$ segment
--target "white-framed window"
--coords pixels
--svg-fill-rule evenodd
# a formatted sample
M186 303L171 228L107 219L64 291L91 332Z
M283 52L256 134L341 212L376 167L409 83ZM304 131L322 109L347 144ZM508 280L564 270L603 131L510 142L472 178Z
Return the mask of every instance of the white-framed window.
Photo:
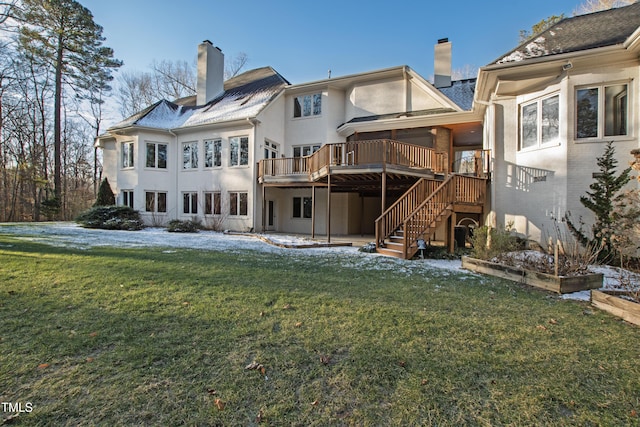
M167 213L167 193L160 191L145 191L145 208L146 212L150 212Z
M198 169L198 142L186 142L182 144L183 160L183 169L187 170L190 169Z
M277 158L279 153L279 148L278 144L275 143L265 139L264 148L264 158L266 159L270 159Z
M316 116L321 115L322 111L322 93L315 93L317 94L302 95L294 98L294 118Z
M122 206L128 206L133 209L134 207L134 194L133 190L122 190L121 192L121 196Z
M204 192L204 215L221 215L222 212L221 207L222 206L221 199L221 192L217 191L213 192Z
M292 218L301 218L308 219L312 218L312 197L293 197L293 207Z
M603 139L611 137L626 136L629 132L629 115L628 100L629 84L625 83L591 86L576 89L576 139Z
M294 146L293 149L293 157L299 157L308 156L314 153L320 149L321 145L319 144L313 144L315 145Z
M121 148L122 146L122 168L134 168L134 142L123 142Z
M230 149L230 166L239 166L248 165L249 157L249 141L248 137L233 137L229 139Z
M150 168L167 169L167 144L146 142L146 167Z
M221 139L216 139L212 140L204 140L205 161L204 168L221 167L222 147L222 143Z
M559 95L553 95L553 96L542 98L532 102L521 105L520 114L520 149L523 150L534 148L557 141L559 137L560 114L559 107Z
M229 192L229 216L244 216L248 215L248 192Z
M182 192L183 200L183 214L198 214L198 192Z

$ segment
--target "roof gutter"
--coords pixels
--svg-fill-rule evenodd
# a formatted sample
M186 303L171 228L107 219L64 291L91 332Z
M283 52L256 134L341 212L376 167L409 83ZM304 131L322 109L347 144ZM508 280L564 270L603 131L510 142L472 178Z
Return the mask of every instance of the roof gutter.
M376 131L387 129L416 128L416 127L441 126L475 122L482 122L482 115L474 111L467 112L456 112L427 116L406 117L353 123L346 123L337 128L336 132L342 136L348 136L356 132Z

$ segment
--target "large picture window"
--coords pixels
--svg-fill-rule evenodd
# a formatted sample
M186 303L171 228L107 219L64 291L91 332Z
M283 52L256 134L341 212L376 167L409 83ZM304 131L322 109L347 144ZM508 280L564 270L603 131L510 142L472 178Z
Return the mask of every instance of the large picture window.
M556 141L559 136L559 95L550 96L521 106L521 110L520 125L521 129L520 140L520 150L533 148Z
M221 152L222 142L219 138L214 140L208 140L204 142L205 158L205 168L217 167L221 167Z
M146 143L146 168L152 168L167 169L167 144L151 143Z
M198 142L188 142L182 144L183 154L183 169L198 169Z
M248 213L248 193L244 192L229 192L229 212L230 216L246 216Z
M294 118L303 117L307 117L321 115L322 111L321 100L322 102L322 95L319 93L316 94L299 96L294 99Z
M601 139L614 136L624 136L628 134L628 84L618 84L616 85L604 85L577 89L576 94L576 139Z
M233 137L229 139L230 145L230 166L237 166L248 165L249 153L249 144L248 137Z
M145 194L145 211L150 212L167 213L167 192L146 191Z

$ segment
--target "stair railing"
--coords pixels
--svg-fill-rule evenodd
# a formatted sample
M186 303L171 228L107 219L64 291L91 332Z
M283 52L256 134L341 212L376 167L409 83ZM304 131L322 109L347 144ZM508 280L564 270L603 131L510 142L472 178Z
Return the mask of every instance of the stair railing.
M375 221L376 243L379 246L401 225L405 218L431 194L442 182L423 178L419 180L394 203L381 214Z

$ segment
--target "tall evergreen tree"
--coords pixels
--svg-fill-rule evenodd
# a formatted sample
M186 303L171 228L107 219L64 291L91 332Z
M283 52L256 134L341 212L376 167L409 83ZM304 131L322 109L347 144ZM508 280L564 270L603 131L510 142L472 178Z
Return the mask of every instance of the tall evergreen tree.
M111 78L111 72L121 66L122 62L113 57L113 49L101 45L105 39L102 35L103 28L94 22L91 12L75 0L23 0L19 18L22 23L19 38L20 47L54 70L54 188L55 203L60 204L62 199L61 125L63 120L62 109L63 92L65 87L73 89L78 96L89 96L93 90L104 90Z
M98 192L96 201L94 206L111 206L116 204L115 196L111 188L107 178L104 178L100 185Z
M630 166L617 175L616 170L618 162L615 158L615 149L612 142L608 142L602 156L596 159L599 171L595 176L595 181L589 186L590 190L585 195L580 197L581 204L595 214L595 220L591 228L591 236L584 232L581 226L576 226L568 215L565 217L568 227L580 242L586 246L590 245L602 248L601 259L609 260L616 255L611 241L613 216L616 203L621 196L620 191L630 180Z

